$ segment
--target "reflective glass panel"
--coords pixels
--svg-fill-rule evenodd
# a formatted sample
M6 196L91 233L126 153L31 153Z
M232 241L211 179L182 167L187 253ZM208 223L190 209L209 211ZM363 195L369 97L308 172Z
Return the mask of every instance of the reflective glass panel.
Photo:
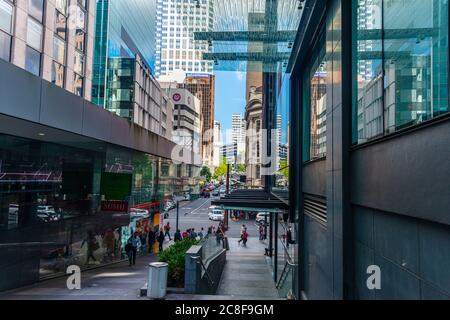
M30 72L38 76L40 75L41 53L27 46L26 48L25 65L25 69Z
M53 48L53 58L61 64L64 64L65 62L65 42L58 38L59 37L54 37Z
M52 83L60 87L64 87L64 66L56 62L53 62L52 69Z
M28 13L39 21L42 22L43 18L43 14L44 0L28 0Z
M9 61L10 60L11 46L11 36L1 31L0 32L0 58L4 60Z
M43 29L42 25L30 18L28 18L27 33L27 44L37 50L40 51L42 50L42 43Z
M448 111L448 0L360 0L355 2L353 19L355 34L356 73L353 85L358 88L354 95L353 124L353 143L362 143L379 136L430 120Z
M13 6L6 1L4 0L0 0L0 29L6 32L11 34L12 30L12 22Z

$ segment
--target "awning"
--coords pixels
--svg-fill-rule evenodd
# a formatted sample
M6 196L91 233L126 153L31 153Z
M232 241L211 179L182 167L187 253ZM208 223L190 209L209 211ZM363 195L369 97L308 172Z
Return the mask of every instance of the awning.
M226 210L255 211L271 212L276 213L282 213L289 209L287 202L281 200L276 196L264 190L246 189L241 190L237 190L217 200L213 200L212 204L220 207Z

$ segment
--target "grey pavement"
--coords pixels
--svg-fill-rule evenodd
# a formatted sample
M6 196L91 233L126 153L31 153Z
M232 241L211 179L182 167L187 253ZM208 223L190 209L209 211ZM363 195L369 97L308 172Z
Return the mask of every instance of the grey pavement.
M109 266L101 267L95 269L82 272L81 277L81 290L68 290L66 285L67 277L62 277L43 281L30 286L0 293L0 300L134 300L147 299L139 297L139 289L145 284L147 276L148 264L157 260L156 255L146 255L137 258L136 265L131 267L128 266L128 262L120 262Z
M249 299L250 296L256 299L276 299L279 297L272 277L272 273L266 257L264 253L268 243L260 241L254 237L249 239L246 247L238 244L238 238L229 238L230 249L227 253L226 263L218 290L216 295L232 297L235 299Z

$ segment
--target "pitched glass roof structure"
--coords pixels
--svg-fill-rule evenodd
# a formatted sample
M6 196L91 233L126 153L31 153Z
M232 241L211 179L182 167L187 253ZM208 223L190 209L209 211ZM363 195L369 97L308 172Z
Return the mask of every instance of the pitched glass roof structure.
M303 9L305 0L214 0L214 25L213 30L205 32L195 32L194 38L196 41L207 42L212 48L211 52L203 54L203 58L207 60L215 60L215 70L241 70L247 67L259 69L246 71L275 71L280 64L286 68L297 32ZM250 61L261 62L259 63L245 64Z

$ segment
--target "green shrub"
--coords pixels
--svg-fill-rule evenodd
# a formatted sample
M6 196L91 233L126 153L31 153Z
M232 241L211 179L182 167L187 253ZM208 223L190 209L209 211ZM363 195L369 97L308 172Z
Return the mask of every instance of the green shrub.
M158 254L160 261L168 263L168 287L176 287L180 288L184 287L185 254L193 245L197 245L199 242L198 240L184 239L184 240L177 242L168 248Z

